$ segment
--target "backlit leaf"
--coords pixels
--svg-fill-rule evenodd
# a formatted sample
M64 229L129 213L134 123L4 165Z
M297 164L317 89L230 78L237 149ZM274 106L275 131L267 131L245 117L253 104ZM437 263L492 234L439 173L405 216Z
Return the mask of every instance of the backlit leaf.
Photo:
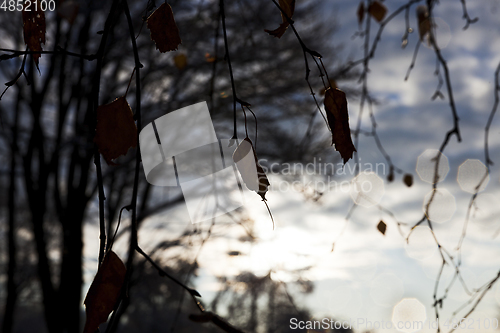
M97 118L96 133L94 141L98 146L99 150L103 157L110 166L115 164L111 161L122 155L125 155L129 149L136 147L137 141L137 130L132 111L124 96L120 97L111 103L99 106L97 110Z
M174 18L172 9L169 4L164 3L152 13L147 20L147 26L150 31L151 38L155 43L158 50L163 53L170 51L176 50L181 42L179 31Z
M332 89L330 88L326 90L324 104L327 116L328 123L332 133L332 146L334 143L336 149L340 154L343 160L344 164L350 159L356 150L352 142L349 124L349 118L347 106L347 102L345 93L338 89Z
M113 251L109 251L106 255L90 287L84 302L86 309L86 320L84 333L93 333L97 331L100 324L106 322L118 299L125 279L126 272L126 268L122 261Z
M269 30L265 29L265 33L266 32L275 37L280 38L284 34L287 29L289 25L289 23L286 17L287 16L291 19L294 13L295 4L295 0L279 0L279 4L281 8L286 13L286 16L282 12L280 11L281 12L282 22L279 27L274 30Z
M264 200L270 184L264 171L261 165L259 164L257 156L251 141L247 136L239 145L233 153L233 159L236 164L244 182L248 189L257 192L262 198Z
M28 2L26 2L22 12L23 26L23 31L25 44L28 46L29 50L36 52L37 51L42 51L42 47L41 44L45 44L45 39L46 27L45 16L44 12L41 8L40 0L32 0L31 6L27 6ZM35 53L31 55L38 69L39 59L42 55L39 53Z
M376 21L381 22L384 18L387 12L387 8L382 4L378 1L375 1L370 4L368 11L369 13Z
M175 65L179 70L183 70L187 65L187 56L184 54L179 54L174 57L174 61Z
M385 234L387 227L386 223L382 221L380 221L377 226L378 231L384 235L385 235Z

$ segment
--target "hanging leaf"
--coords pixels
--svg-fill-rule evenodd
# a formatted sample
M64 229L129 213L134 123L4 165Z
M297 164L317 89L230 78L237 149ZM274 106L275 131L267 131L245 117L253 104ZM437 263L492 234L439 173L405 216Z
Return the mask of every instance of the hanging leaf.
M137 141L137 130L132 111L124 96L108 104L99 106L97 110L97 117L96 134L93 141L98 145L99 151L109 165L116 165L111 161L121 155L125 155L129 149L136 147Z
M286 17L287 16L291 19L294 13L295 4L295 0L279 0L279 5L284 12L286 13L286 16L280 10L281 14L282 20L282 22L278 28L274 30L269 30L265 29L264 31L275 37L280 38L281 38L287 29L289 25L289 23Z
M164 3L152 13L147 20L147 26L150 31L151 38L155 43L160 52L164 53L170 51L176 50L181 42L179 31L174 18L172 9L169 4Z
M387 12L387 8L382 4L378 1L373 1L370 5L368 9L369 14L378 22L381 22L384 18Z
M247 137L239 145L233 153L233 159L236 164L244 182L248 189L257 192L265 202L265 195L267 192L270 184L264 171L261 165L259 164L257 156L251 140Z
M365 11L364 5L364 1L361 1L358 7L357 12L358 24L360 27L364 19Z
M381 220L378 224L377 227L378 231L384 235L385 235L385 234L387 227L386 223Z
M405 175L403 179L403 183L404 182L406 186L411 187L413 184L413 176L410 174L405 174Z
M84 302L86 309L86 320L84 333L93 333L97 331L100 324L106 322L118 299L125 279L126 272L126 268L122 261L113 251L109 251L106 255L90 287Z
M45 44L46 23L44 11L41 8L40 0L32 0L30 7L25 6L22 11L23 27L24 40L29 49L34 52L43 50L41 44ZM33 53L32 56L38 70L39 59L42 55L39 53ZM29 3L26 1L25 5Z
M174 57L174 63L176 67L180 70L183 70L187 65L187 56L184 54L179 54Z
M328 123L332 133L332 145L335 144L335 148L340 154L343 160L344 164L350 159L356 150L352 142L349 124L349 119L346 96L344 92L338 89L332 89L330 88L326 90L324 104L327 116Z
M429 17L429 13L426 5L421 5L416 8L417 19L418 23L418 28L420 40L423 42L426 37L429 37L431 30L431 20ZM428 38L428 42L430 42L429 40Z

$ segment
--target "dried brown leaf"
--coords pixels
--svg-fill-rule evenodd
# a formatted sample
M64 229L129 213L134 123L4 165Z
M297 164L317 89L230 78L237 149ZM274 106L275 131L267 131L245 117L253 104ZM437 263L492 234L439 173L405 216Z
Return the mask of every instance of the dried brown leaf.
M38 51L42 51L42 45L40 44L45 44L46 24L44 11L41 8L40 0L32 0L31 6L27 6L28 2L26 2L22 12L24 40L29 49L34 52ZM37 68L39 63L40 53L33 53L32 56Z
M286 16L288 16L291 19L294 13L295 5L295 0L279 0L279 5L287 15L285 16L281 11L282 22L279 27L274 30L269 30L265 29L264 31L275 37L280 38L281 38L286 31L289 25L288 21Z
M344 92L338 89L332 89L330 88L326 90L324 104L327 116L328 123L332 133L332 145L335 144L335 148L340 154L343 160L344 164L350 159L356 150L352 142L349 124L349 119L346 96Z
M112 160L127 153L129 149L136 147L137 141L137 128L133 118L132 110L124 97L121 97L108 104L99 106L97 110L97 118L96 133L94 141L98 146L99 150L103 157L109 165L114 165Z
M168 4L164 3L152 13L147 20L147 26L150 31L151 38L155 43L160 52L164 53L170 51L176 50L181 43L181 39L179 34L179 30L176 24L171 6Z
M382 4L378 1L373 1L370 5L368 9L369 14L378 22L381 22L384 18L387 12L387 8Z
M109 251L106 255L90 287L84 302L86 309L86 320L84 333L93 333L97 331L100 324L106 322L118 299L125 279L126 272L126 268L122 261L113 251Z
M382 221L380 221L377 226L378 231L384 235L385 235L387 227L386 223Z

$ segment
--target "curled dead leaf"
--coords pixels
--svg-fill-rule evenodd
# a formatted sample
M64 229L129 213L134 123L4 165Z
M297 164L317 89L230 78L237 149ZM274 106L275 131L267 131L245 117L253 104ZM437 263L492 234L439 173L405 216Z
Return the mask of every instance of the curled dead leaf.
M368 9L369 14L378 22L381 22L384 18L387 12L387 8L382 4L378 1L373 1L370 5Z
M385 235L387 227L386 223L385 222L381 220L378 224L377 227L378 231L384 235Z
M280 38L281 38L286 31L289 25L289 23L287 17L291 19L294 13L295 5L295 0L279 0L279 5L286 15L286 16L281 11L282 22L279 27L274 30L269 30L265 29L264 31L275 37Z
M133 118L132 110L124 97L121 97L108 104L99 106L97 110L97 118L96 133L94 140L98 147L103 157L110 166L115 164L111 161L121 155L125 155L130 148L136 147L137 141L137 128Z
M32 0L32 3L26 2L22 12L24 42L32 52L42 51L42 47L41 44L45 44L46 24L44 11L41 8L40 0ZM33 53L32 56L37 68L39 63L40 53ZM28 6L29 3L32 6Z
M340 154L343 160L344 164L350 159L356 150L352 142L349 124L349 119L346 96L344 92L338 89L332 89L330 88L326 90L324 104L327 116L328 123L332 133L332 146L334 143L336 149Z
M118 301L122 286L124 282L126 273L126 268L122 261L113 251L109 251L106 255L90 287L84 302L86 309L86 320L84 333L93 333L97 331L100 324L106 322L110 313L112 312L117 301Z
M179 30L176 24L171 6L166 3L164 3L152 13L147 20L147 26L150 31L151 38L155 43L158 50L163 53L170 51L177 50L179 44L181 44L181 39L179 34Z

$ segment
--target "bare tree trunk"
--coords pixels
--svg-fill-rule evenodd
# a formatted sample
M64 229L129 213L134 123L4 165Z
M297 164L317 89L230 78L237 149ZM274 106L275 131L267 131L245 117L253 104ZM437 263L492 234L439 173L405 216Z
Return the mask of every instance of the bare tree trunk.
M15 222L16 216L15 212L16 204L15 206L16 168L16 154L18 146L18 131L19 109L19 97L16 103L16 108L14 118L14 124L12 128L13 133L12 135L10 173L10 180L8 190L8 233L7 237L8 241L8 261L7 284L7 297L3 319L2 328L2 332L9 333L13 330L14 315L17 298L17 288L15 280L15 275L17 264L16 253L17 255L15 236Z
M80 215L79 212L75 212L75 219L70 218L63 222L66 226L63 231L64 235L63 244L63 257L62 259L59 292L61 305L61 320L66 332L77 333L80 329L81 290L82 282L82 252L83 248L82 235L83 237L82 228L83 214Z
M46 237L44 227L46 209L47 209L46 199L48 187L47 186L49 174L48 166L45 161L44 138L43 131L41 125L41 108L43 95L37 92L33 78L34 68L32 64L29 73L31 81L31 97L30 106L33 119L33 125L26 154L23 157L25 186L29 204L34 237L38 259L37 264L38 277L40 281L42 292L45 318L48 330L52 333L62 332L61 322L59 312L59 308L62 306L58 300L57 293L52 280L50 265L47 253Z

